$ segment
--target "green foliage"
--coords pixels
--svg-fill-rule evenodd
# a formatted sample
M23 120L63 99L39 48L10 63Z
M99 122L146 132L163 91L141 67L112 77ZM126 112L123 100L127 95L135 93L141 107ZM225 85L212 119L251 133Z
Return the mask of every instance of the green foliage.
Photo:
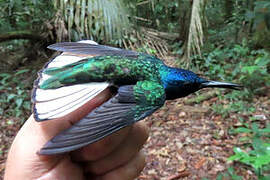
M54 13L53 14L54 9L51 2L49 1L41 0L43 1L31 0L10 0L8 1L0 1L0 29L1 33L6 32L4 31L26 30L40 30L41 25L43 25L45 21L49 20L53 17Z
M18 117L24 114L25 113L29 115L31 109L30 96L30 92L29 87L26 86L30 84L23 81L25 77L21 75L30 71L27 69L23 69L18 71L14 74L8 73L1 73L0 76L0 92L1 90L0 99L0 115L7 116L14 116Z
M146 53L147 53L151 55L155 55L157 53L156 49L153 49L146 45L144 45L144 46L136 50L139 52Z
M227 171L227 172L222 173L217 176L216 180L223 180L224 178L227 179L236 180L240 180L244 179L242 177L237 175L235 172L233 167L229 167Z
M264 85L270 85L270 76L268 72L267 68L270 64L270 55L268 51L262 50L251 50L244 41L242 45L236 44L230 47L220 48L216 48L209 53L204 53L202 58L195 56L193 59L194 64L209 77L217 77L224 80L230 81L234 81L239 78L240 83L248 89L248 90L253 91Z
M257 88L263 85L268 86L270 85L270 75L267 68L269 67L270 63L270 54L267 52L263 50L254 50L250 52L250 56L246 57L248 58L248 60L245 64L245 62L239 62L239 67L242 67L241 72L240 81L243 83L248 87L256 91Z
M270 75L269 71L270 63L270 53L266 50L270 44L270 27L270 7L269 1L243 1L239 0L233 1L224 1L219 0L207 2L206 10L206 14L208 21L207 38L202 52L204 52L202 57L194 56L192 60L192 67L196 71L200 70L207 78L239 83L245 87L242 91L233 91L226 93L219 91L218 97L220 100L212 106L214 112L220 114L224 117L229 116L233 113L243 114L249 116L253 114L256 110L253 103L254 97L258 97L258 95L266 95L267 88L270 84ZM256 124L250 125L250 121L247 121L239 116L239 123L244 126L234 130L235 133L246 134L240 140L245 142L245 147L238 147L234 149L235 155L229 159L243 163L252 167L259 179L270 179L269 171L270 169L270 132L269 125L265 128L260 129ZM228 168L228 171L219 175L216 179L243 179ZM232 8L226 9L227 2L231 2Z
M252 30L254 33L252 38L254 42L257 46L263 47L270 48L270 2L268 1L260 0L262 1L258 1L254 2L254 9L250 10L247 10L246 15L246 20L252 23L252 27L251 25Z
M249 103L253 96L257 94L264 93L263 87L270 85L270 75L267 68L270 66L270 55L268 51L262 50L253 50L248 47L246 40L241 44L236 44L232 46L228 47L220 48L215 48L208 53L206 51L203 55L203 58L196 56L193 57L194 66L201 70L207 78L214 79L216 78L224 81L235 82L242 84L245 88L241 91L234 91L224 96L223 94L219 94L219 99L227 102L227 103L224 109L224 104L215 104L211 107L215 112L224 116L224 117L230 114L230 112L244 112L248 114L252 113L254 109L253 105Z
M230 7L228 8L226 7L227 5L226 1L220 0L216 0L214 1L210 1L206 6L205 14L208 20L208 26L205 30L208 35L207 39L208 43L213 44L219 46L222 44L239 43L243 39L242 34L240 37L240 31L244 31L249 28L243 25L245 20L245 11L247 8L247 3L240 2L242 1L240 0L235 0L230 2L228 1L230 3Z
M246 150L240 149L242 148L236 147L234 149L234 153L236 153L227 160L234 161L238 161L247 165L249 165L254 168L254 170L259 179L265 179L270 177L270 174L266 175L266 172L270 170L270 124L269 124L264 128L260 129L258 125L259 124L254 123L249 127L240 127L235 129L234 132L237 133L246 133L249 140L250 137L251 142L246 144L247 145L246 149L250 149L251 147L251 150Z
M226 172L221 173L220 172L216 178L216 180L222 180L226 179L235 180L241 180L243 179L242 176L238 176L235 172L233 167L229 167ZM202 180L209 180L206 178L202 178Z
M254 2L255 8L254 6L254 10L247 10L245 15L246 19L247 20L252 21L253 19L254 23L254 28L255 28L260 24L263 22L268 26L269 22L269 18L268 20L267 18L270 12L270 2L268 1L260 0L262 1L258 1ZM269 30L269 27L268 28Z
M228 104L222 104L214 103L211 107L211 108L215 113L223 115L221 116L224 117L228 117L232 112L242 114L250 114L255 111L255 109L253 105L244 100L241 100L241 92L237 92L237 93L232 92L225 95L226 97L224 98L220 93L219 98L222 100L226 99L228 96L232 96L236 95L238 98L229 101Z
M183 6L184 3L179 7L179 0L162 1L158 0L153 0L147 1L143 0L129 1L125 0L125 4L127 4L129 9L131 10L131 14L133 14L132 20L137 24L143 26L151 27L152 28L165 31L174 32L179 27L178 20L179 19L181 10L180 12L179 8L185 8ZM184 0L182 2L186 1L188 0Z

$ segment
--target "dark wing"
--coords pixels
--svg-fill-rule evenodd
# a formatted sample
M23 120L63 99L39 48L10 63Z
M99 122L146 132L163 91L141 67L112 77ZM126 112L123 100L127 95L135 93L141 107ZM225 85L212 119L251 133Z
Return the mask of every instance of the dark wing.
M47 47L50 49L58 51L67 52L78 54L86 54L98 56L108 55L132 57L133 58L137 58L139 54L138 53L134 51L126 50L118 48L107 46L95 44L91 44L75 42L61 42L63 43L59 43L53 44Z
M128 86L121 86L118 91L118 94L105 103L101 106L97 108L90 113L84 118L70 128L62 132L52 139L40 150L39 154L55 154L67 152L72 151L87 145L95 142L111 134L144 118L152 113L163 105L165 101L165 91L161 101L156 104L140 104L141 100L144 99L143 101L146 102L144 94L138 94L139 98L134 96L134 85ZM152 91L153 95L156 92Z

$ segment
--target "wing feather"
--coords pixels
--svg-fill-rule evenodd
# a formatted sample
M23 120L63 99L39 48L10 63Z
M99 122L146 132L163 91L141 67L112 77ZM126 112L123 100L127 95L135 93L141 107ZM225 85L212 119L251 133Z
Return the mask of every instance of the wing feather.
M59 43L53 44L47 47L50 49L58 51L75 53L80 54L87 54L97 56L105 55L124 56L136 58L138 57L138 53L134 51L128 50L107 46L95 44L90 44L74 42L61 42L63 43Z
M69 64L75 63L87 57L92 57L90 54L82 56L71 55L67 53L63 53L56 57L47 63L44 67L38 74L38 79L35 81L34 86L32 93L33 110L34 116L37 121L41 121L51 119L58 118L68 114L83 105L109 86L109 83L105 82L101 82L99 83L95 82L83 84L74 85L60 88L56 89L47 89L49 90L40 89L39 86L41 84L46 80L51 77L51 75L45 74L44 70L48 68L56 68L65 66ZM84 43L79 43L87 45L85 46L90 46L90 44ZM90 43L96 44L94 41Z
M137 104L133 103L123 103L119 104L119 102L115 101L118 97L114 97L100 107L97 108L90 113L84 118L70 128L62 132L50 141L40 150L39 154L56 154L71 151L77 149L86 145L97 141L133 123L134 122L133 118L128 118L132 108ZM119 107L122 107L120 111Z
M85 117L68 129L65 130L53 138L40 150L39 154L55 154L67 152L72 151L87 145L95 142L113 133L142 119L154 112L154 111L160 107L159 104L149 106L146 104L139 104L134 96L134 89L132 84L127 86L121 86L118 90L118 94L111 99L95 109L91 112ZM131 97L127 98L127 95Z
M72 112L87 102L95 97L95 96L108 87L108 83L89 83L83 86L84 90L80 90L72 94L67 95L69 96L64 96L53 99L49 99L48 101L34 102L34 112L36 119L43 120L58 118L68 114ZM57 91L62 91L61 88L54 90ZM69 86L70 89L72 89L72 86Z

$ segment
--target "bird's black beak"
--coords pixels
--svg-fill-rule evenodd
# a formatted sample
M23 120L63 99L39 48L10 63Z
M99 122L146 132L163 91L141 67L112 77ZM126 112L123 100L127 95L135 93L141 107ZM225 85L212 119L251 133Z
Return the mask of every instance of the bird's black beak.
M205 81L207 82L203 82L201 85L201 88L212 87L223 88L227 88L236 90L240 90L244 87L243 86L238 84L230 83L215 81Z

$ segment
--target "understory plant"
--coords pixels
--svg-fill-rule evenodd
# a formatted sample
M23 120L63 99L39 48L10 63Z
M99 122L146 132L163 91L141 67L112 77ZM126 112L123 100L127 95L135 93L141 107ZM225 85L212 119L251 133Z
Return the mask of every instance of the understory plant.
M31 108L30 95L31 87L29 86L33 83L32 82L30 83L25 81L25 75L22 74L29 72L29 69L21 69L23 70L19 70L15 73L1 73L0 76L0 92L1 90L0 97L0 115L5 116L14 116L18 117L22 115L24 113L29 114Z
M244 147L240 148L241 147L235 147L234 149L234 153L236 153L227 159L230 161L237 161L252 167L253 170L257 176L259 180L265 180L270 178L270 124L269 124L264 128L259 128L258 124L256 123L252 123L251 127L240 127L235 129L234 132L237 133L244 133L247 135L242 138L238 140L243 141L244 141Z

